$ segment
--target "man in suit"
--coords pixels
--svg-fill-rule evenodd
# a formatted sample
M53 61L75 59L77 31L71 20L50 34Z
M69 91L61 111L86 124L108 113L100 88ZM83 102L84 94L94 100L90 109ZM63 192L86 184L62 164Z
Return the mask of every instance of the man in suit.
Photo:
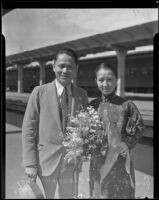
M88 102L88 97L86 91L72 84L72 80L77 70L77 55L70 49L64 49L59 51L55 57L53 68L56 77L54 81L34 88L29 99L24 117L22 129L22 140L23 160L23 164L25 168L25 173L34 181L39 177L42 183L45 193L46 198L54 198L57 184L59 189L59 198L63 199L66 198L74 198L74 176L75 164L73 161L69 163L64 163L64 157L66 153L66 150L62 143L64 140L68 117L68 113L74 116L79 109L86 106Z

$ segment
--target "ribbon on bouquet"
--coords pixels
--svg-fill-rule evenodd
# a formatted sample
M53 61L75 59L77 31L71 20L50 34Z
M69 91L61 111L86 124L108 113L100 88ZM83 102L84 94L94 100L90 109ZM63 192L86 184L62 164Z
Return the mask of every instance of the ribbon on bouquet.
M104 106L104 113L103 118L106 128L106 130L108 134L108 150L106 155L106 159L104 164L101 169L101 180L106 177L111 169L115 163L120 153L121 135L121 130L123 122L123 110L122 106L118 107L118 108L116 111L117 106L113 107L115 105L113 105L109 103L108 106ZM125 166L126 170L130 177L130 181L131 185L133 188L135 187L130 173L130 155L129 148L126 152L126 159ZM110 110L110 106L112 107Z

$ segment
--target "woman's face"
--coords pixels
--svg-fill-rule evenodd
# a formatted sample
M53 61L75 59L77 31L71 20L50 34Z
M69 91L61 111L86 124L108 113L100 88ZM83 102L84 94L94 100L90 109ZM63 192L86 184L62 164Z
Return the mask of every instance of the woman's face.
M115 89L117 85L117 81L116 77L111 69L101 69L97 72L96 79L97 85L102 94L107 95L111 94Z

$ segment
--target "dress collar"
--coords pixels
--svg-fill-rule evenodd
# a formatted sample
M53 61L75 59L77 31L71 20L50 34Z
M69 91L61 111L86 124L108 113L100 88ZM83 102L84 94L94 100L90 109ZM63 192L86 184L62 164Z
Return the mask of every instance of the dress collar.
M102 94L102 102L111 102L112 100L115 96L115 92L113 92L107 96Z

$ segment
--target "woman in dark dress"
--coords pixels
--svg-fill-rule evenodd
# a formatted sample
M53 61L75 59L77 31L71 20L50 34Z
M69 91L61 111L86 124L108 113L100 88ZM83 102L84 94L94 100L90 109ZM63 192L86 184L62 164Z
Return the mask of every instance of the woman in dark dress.
M102 63L97 67L96 72L96 82L99 89L101 93L100 97L90 102L90 104L98 111L101 118L104 122L106 129L108 137L108 141L107 150L103 155L102 151L99 155L92 155L90 163L89 178L90 182L90 194L91 198L126 199L135 199L135 182L134 165L134 161L132 153L132 150L141 137L144 131L144 127L141 115L133 102L116 95L115 92L117 84L117 77L116 72L113 66L109 64Z

